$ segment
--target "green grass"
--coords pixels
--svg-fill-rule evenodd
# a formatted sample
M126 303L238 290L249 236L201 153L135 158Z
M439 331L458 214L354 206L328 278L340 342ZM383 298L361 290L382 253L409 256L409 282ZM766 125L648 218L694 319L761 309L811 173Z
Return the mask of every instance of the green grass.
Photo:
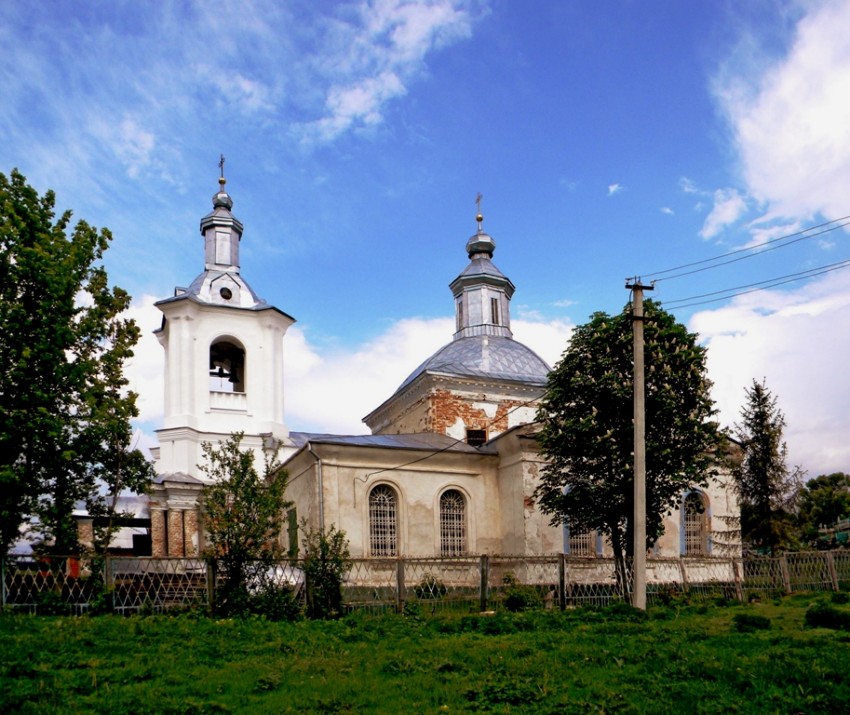
M272 623L261 620L213 620L201 617L37 617L0 615L0 710L4 713L446 713L842 713L850 700L850 635L846 631L805 626L805 612L815 601L850 613L850 605L834 603L826 596L795 596L779 602L728 606L673 606L651 609L647 617L624 606L600 610L436 617L352 616L333 622Z

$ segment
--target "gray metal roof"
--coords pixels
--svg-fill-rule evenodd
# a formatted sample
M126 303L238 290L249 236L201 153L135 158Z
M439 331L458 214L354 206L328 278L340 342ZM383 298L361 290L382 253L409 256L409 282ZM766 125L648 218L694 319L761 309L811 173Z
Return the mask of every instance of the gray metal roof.
M507 337L481 335L457 339L443 347L417 368L399 387L399 391L424 373L462 377L473 377L516 382L538 386L545 386L550 369L546 362L525 345Z
M320 444L333 444L347 446L357 446L396 449L408 449L430 451L456 451L470 453L496 453L493 449L486 446L477 448L442 434L426 432L413 434L377 435L339 435L297 432L290 432L290 438L296 447L302 447L308 442Z

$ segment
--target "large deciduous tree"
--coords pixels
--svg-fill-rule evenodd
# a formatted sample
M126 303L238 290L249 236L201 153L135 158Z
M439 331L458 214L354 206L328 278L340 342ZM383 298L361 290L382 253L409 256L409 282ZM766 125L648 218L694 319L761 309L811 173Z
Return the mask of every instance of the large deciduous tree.
M752 387L745 388L746 400L741 412L741 422L735 425L735 432L742 449L742 458L732 471L738 487L741 510L741 529L744 542L755 549L772 552L792 544L794 501L799 493L802 471L797 467L790 471L786 463L787 447L783 439L785 418L778 405L777 397L772 394L764 382L753 380Z
M242 432L234 434L220 444L203 443L202 447L206 462L200 466L211 482L202 489L202 509L205 528L210 545L208 555L215 559L225 582L218 592L218 610L225 613L237 613L248 609L252 577L258 576L258 587L263 586L261 575L281 556L280 539L283 511L293 505L284 498L289 475L279 465L275 455L266 454L263 475L255 468L253 450L241 448Z
M842 472L838 472L816 477L806 482L801 490L798 513L798 524L801 537L808 542L815 542L819 540L819 527L833 527L837 522L850 517L850 475Z
M33 528L56 553L69 553L78 547L73 509L83 501L92 515L107 516L114 513L114 497L123 490L144 492L152 475L151 467L138 450L133 449L131 419L137 416L136 395L127 389L123 369L140 334L134 322L122 316L131 301L127 292L111 286L101 260L113 237L107 229L98 230L81 220L72 228L70 210L56 217L53 191L40 196L16 169L8 177L0 173L0 353L4 362L0 374L0 549L5 550L17 539L21 523L34 516Z
M576 328L561 359L550 374L547 388L538 412L540 446L547 460L535 495L543 512L551 515L553 524L565 522L576 533L595 529L610 539L621 579L625 578L625 556L633 553L634 466L633 399L633 341L631 309L629 305L619 316L596 312L588 323ZM705 485L713 471L719 438L705 365L706 351L691 334L655 301L645 302L646 487L647 543L639 547L648 548L662 533L664 516L678 506L686 490Z

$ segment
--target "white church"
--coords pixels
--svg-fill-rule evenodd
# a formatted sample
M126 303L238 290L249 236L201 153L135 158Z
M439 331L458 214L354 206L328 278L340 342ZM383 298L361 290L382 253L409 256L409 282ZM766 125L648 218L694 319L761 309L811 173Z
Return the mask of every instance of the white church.
M286 497L295 503L283 518L283 548L297 554L300 523L327 529L331 524L346 532L352 557L421 557L478 554L541 555L559 553L586 556L608 554L607 544L593 533L572 534L567 527L552 526L533 500L541 463L533 425L537 404L544 392L550 367L529 348L513 339L509 306L516 287L492 262L496 242L482 229L483 216L477 215L478 230L466 243L468 264L451 283L457 328L445 346L429 357L388 397L363 419L373 434L353 436L291 432L284 419L284 340L293 318L257 296L240 273L239 249L243 231L222 177L210 212L199 222L204 244L204 271L186 288L177 288L172 296L157 302L163 321L156 333L165 353L165 418L153 453L157 475L150 500L152 556L194 556L206 546L198 503L205 476L200 469L203 442L219 443L237 431L244 432L243 446L253 449L261 466L264 450L278 450L290 479ZM712 532L739 512L734 494L719 481L704 490L682 495L680 508L666 519L665 532L654 550L658 556L709 555L712 551Z

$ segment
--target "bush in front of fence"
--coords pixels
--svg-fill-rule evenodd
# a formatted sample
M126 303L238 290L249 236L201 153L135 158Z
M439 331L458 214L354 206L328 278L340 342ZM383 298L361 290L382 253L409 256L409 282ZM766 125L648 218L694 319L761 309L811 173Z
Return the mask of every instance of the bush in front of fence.
M543 600L537 590L533 586L523 585L511 571L504 575L503 580L504 587L503 594L503 602L506 609L512 612L520 612L535 608L540 608L543 604Z

